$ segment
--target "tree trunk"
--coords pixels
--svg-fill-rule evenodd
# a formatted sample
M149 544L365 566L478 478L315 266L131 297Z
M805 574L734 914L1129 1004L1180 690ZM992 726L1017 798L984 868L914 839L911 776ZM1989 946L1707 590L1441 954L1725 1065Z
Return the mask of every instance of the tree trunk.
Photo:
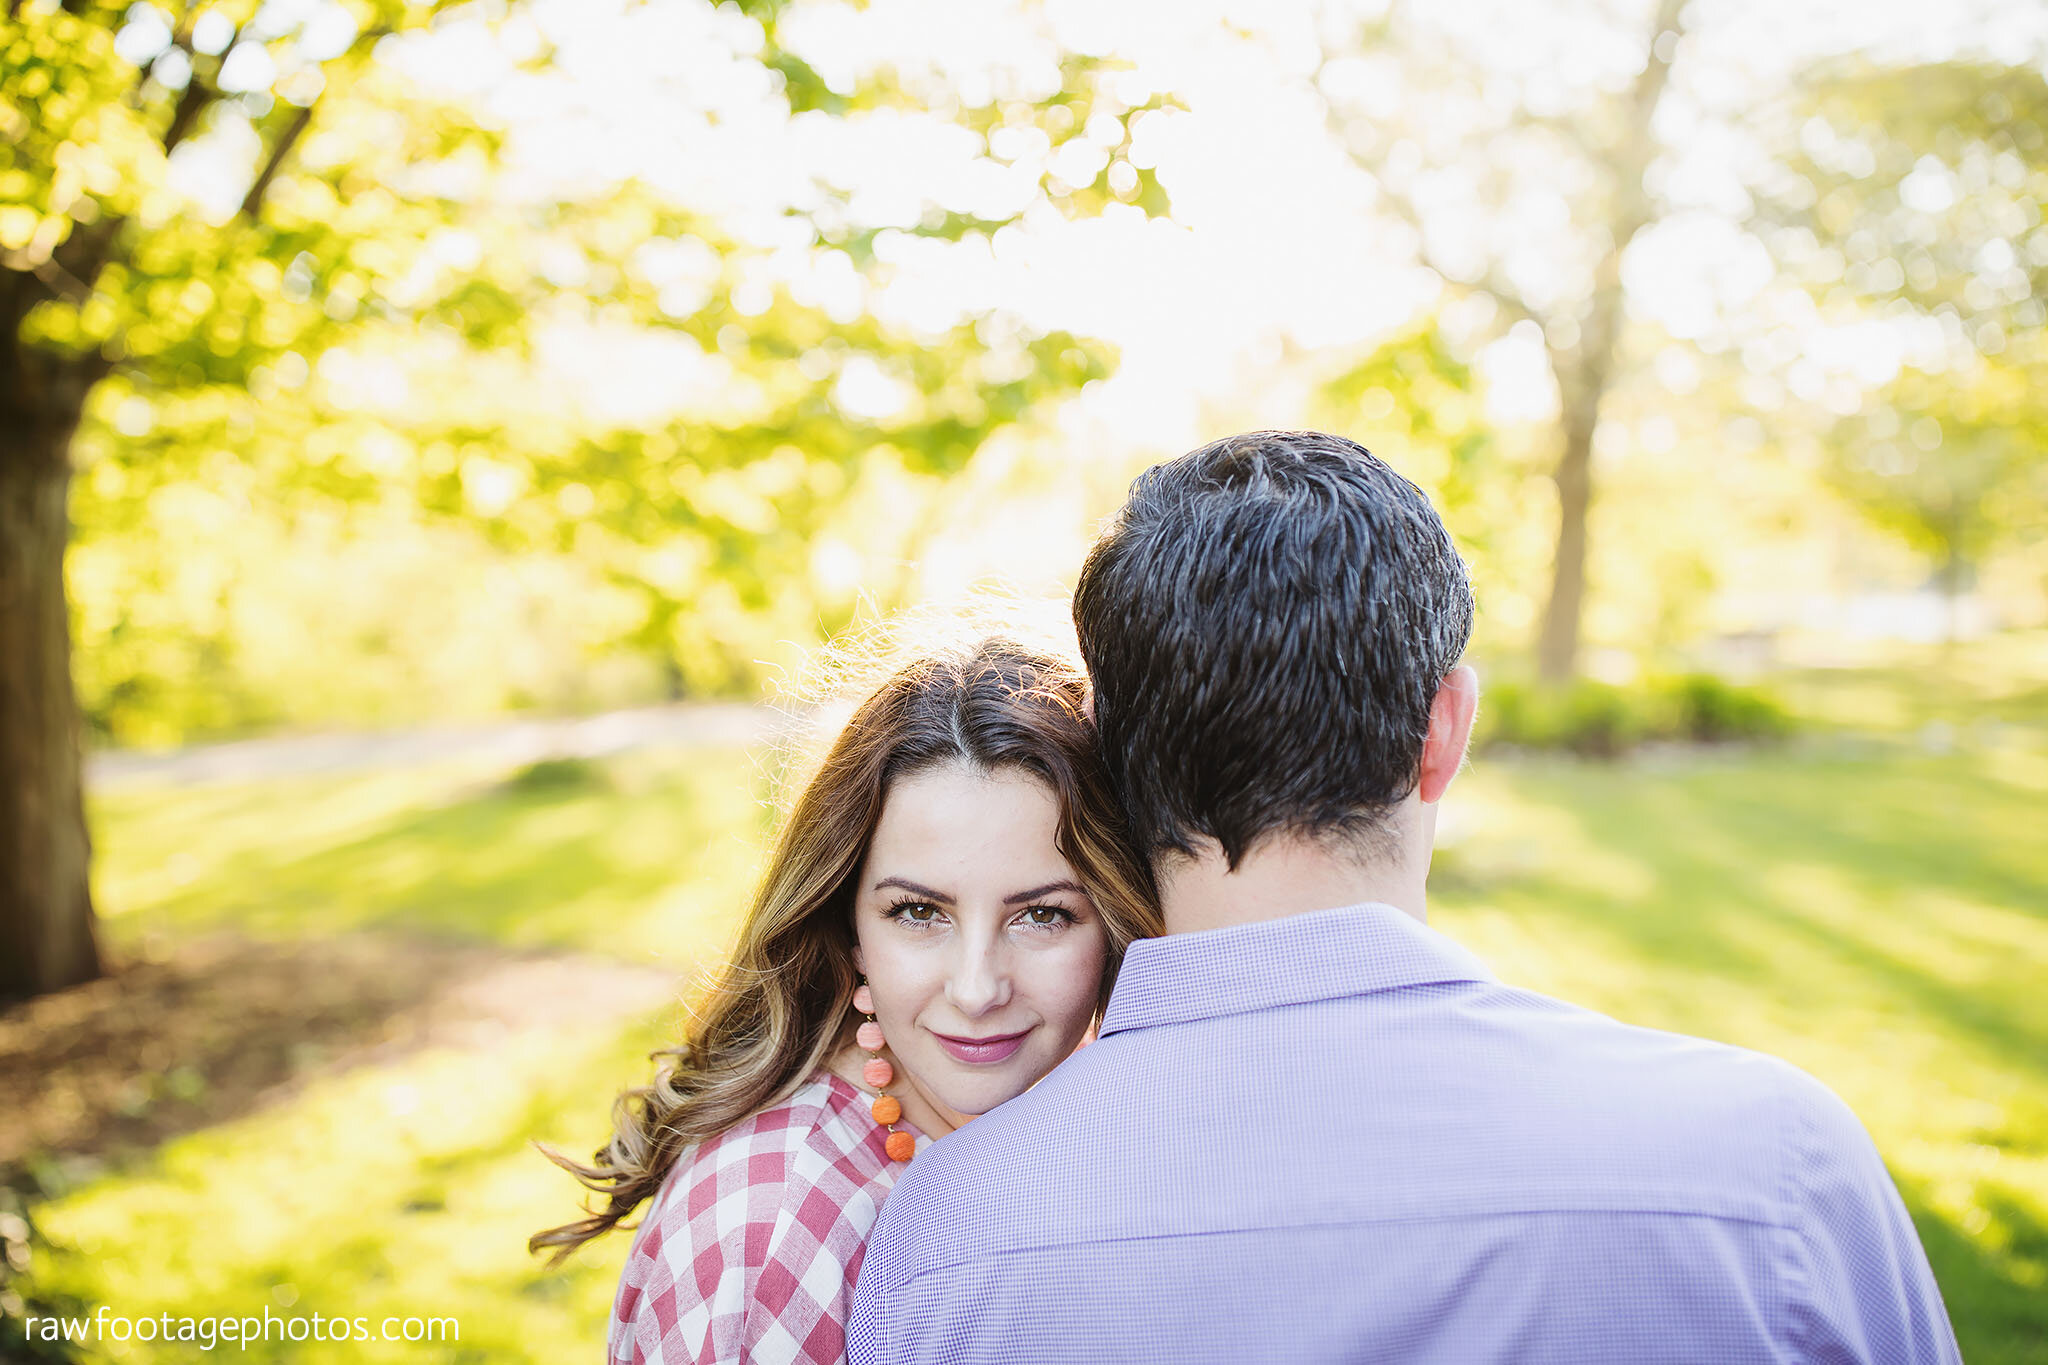
M1576 672L1586 580L1587 522L1593 494L1591 456L1600 405L1611 382L1624 310L1620 262L1632 239L1651 221L1654 209L1642 183L1656 151L1650 124L1667 87L1685 0L1658 0L1644 65L1627 98L1623 137L1603 158L1614 205L1607 224L1608 243L1595 271L1592 294L1577 327L1577 339L1561 343L1554 333L1550 338L1550 358L1560 391L1562 449L1553 476L1559 495L1559 521L1552 585L1537 640L1538 678L1550 686L1568 682Z
M1552 475L1559 497L1559 520L1555 545L1553 580L1538 638L1537 663L1539 680L1552 685L1568 682L1576 671L1586 579L1587 523L1592 496L1591 452L1605 380L1604 369L1599 383L1571 378L1569 370L1553 360L1560 382L1562 409L1562 450Z
M1944 524L1943 558L1940 573L1945 611L1943 653L1945 657L1952 657L1961 636L1961 600L1964 584L1964 562L1962 550L1962 498L1951 489Z
M38 994L94 978L103 970L89 888L89 839L83 811L80 718L71 679L69 625L63 573L68 533L69 446L98 363L62 360L21 347L11 326L0 337L0 998Z

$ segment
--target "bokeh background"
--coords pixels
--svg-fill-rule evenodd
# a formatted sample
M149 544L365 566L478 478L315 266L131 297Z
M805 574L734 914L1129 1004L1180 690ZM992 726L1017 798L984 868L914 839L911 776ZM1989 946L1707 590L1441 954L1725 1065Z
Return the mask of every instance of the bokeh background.
M1809 1068L1863 1116L1912 1209L1969 1360L2048 1362L2048 226L2048 9L2028 2L1157 0L140 0L9 0L0 27L0 942L0 1357L185 1360L194 1346L24 1343L28 1313L455 1315L460 1346L267 1345L248 1359L594 1359L624 1238L550 1272L523 1252L526 1234L572 1216L575 1191L529 1144L597 1145L610 1098L684 1022L683 994L730 934L770 827L784 696L822 640L909 604L948 604L993 582L1056 599L1135 471L1233 429L1312 425L1357 437L1431 492L1474 566L1486 700L1473 768L1451 794L1433 888L1437 922L1514 981L1642 1022L1765 1049Z

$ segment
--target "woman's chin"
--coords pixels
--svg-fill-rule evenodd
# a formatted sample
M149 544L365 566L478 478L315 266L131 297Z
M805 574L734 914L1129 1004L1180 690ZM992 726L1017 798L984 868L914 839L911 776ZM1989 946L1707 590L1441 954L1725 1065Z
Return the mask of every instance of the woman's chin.
M1052 1070L1059 1060L1020 1058L998 1070L986 1070L949 1062L945 1066L945 1074L935 1078L936 1083L928 1086L927 1091L948 1109L959 1115L970 1117L980 1115L1024 1093Z
M935 1097L948 1109L965 1119L985 1113L1030 1088L1031 1078L1020 1081L993 1077L972 1077L968 1078L949 1078L933 1091Z

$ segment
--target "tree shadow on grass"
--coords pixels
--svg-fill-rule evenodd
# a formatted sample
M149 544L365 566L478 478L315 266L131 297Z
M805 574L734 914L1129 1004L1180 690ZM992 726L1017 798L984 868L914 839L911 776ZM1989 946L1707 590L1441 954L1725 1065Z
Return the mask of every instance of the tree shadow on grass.
M121 916L136 928L177 933L218 927L279 938L373 927L464 936L523 946L551 946L630 954L658 944L663 893L698 879L707 882L713 899L738 904L752 870L760 813L752 803L717 802L717 784L681 775L642 792L616 793L600 773L585 783L510 782L477 789L444 806L403 810L370 830L317 850L280 853L259 843L219 859L199 880Z
M1969 1040L2023 1073L2048 1076L2048 1022L2021 970L1961 984L1849 930L1772 878L1785 867L1818 867L1872 913L1903 914L1911 892L1958 894L2031 916L2048 896L2048 887L2016 856L2007 832L2019 815L1976 786L1970 806L1937 774L1873 767L1818 773L1787 764L1786 771L1668 773L1533 767L1512 777L1522 799L1563 809L1590 846L1633 859L1650 877L1646 894L1618 895L1581 884L1556 864L1492 887L1451 885L1453 900L1482 895L1526 922L1564 920L1612 939L1621 955L1793 1001L1842 984L1818 984L1774 954L1772 944L1797 943L1848 969L1849 991L1837 1004L1894 1007ZM1663 1026L1700 1027L1714 1009L1710 997L1697 991L1668 1003L1684 1017ZM1954 939L1950 926L1922 923L1914 929L1947 936L1994 964L2006 949Z
M1939 1059L1972 1059L2010 1089L1992 1126L1950 1135L1946 1151L1968 1142L1999 1149L2015 1171L2030 1171L2048 1113L2031 1101L2048 1072L2048 1019L2031 968L2030 945L2048 946L2048 860L2029 840L2037 799L1957 761L1813 765L1786 760L1672 771L1531 764L1501 774L1518 801L1542 808L1550 845L1518 866L1503 848L1454 849L1441 889L1449 906L1485 907L1557 959L1554 971L1607 998L1592 1001L1645 1023L1768 1046L1804 1029L1846 1048L1870 1039L1865 1084L1907 1088L1934 1077L1924 1071L1887 1071L1878 1034L1922 1033ZM1936 1210L1926 1187L1900 1182L1969 1361L2048 1365L2048 1241L2037 1191L2002 1182L1995 1165L1968 1176L1969 1211L1960 1222Z
M1718 772L1679 784L1696 805L1712 805L1722 831L1747 843L1770 851L1793 845L1805 856L1820 858L1861 875L1873 888L1881 882L1945 888L2037 918L2048 919L2048 870L2032 832L2039 826L2040 793L1994 778L1978 756L1957 755L1944 759L1910 758L1883 763L1788 763L1757 778Z
M103 1247L112 1262L160 1256L172 1278L204 1263L222 1277L204 1292L254 1305L279 1288L326 1309L358 1292L375 1304L421 1253L406 1242L421 1229L435 1246L472 1245L475 1205L451 1215L451 1196L495 1187L504 1156L546 1170L527 1142L557 1129L568 1110L599 1122L608 1089L602 1073L524 1066L515 1059L553 1057L548 1039L586 1035L642 1052L673 1033L674 974L584 955L512 952L482 944L361 934L301 943L214 938L187 946L167 961L137 963L110 979L0 1013L0 1088L32 1097L23 1110L0 1112L0 1158L27 1153L11 1163L18 1191L0 1184L0 1359L45 1358L19 1331L23 1316L82 1318L119 1280L95 1268ZM485 1123L461 1150L413 1160L399 1183L363 1183L348 1176L358 1143L371 1159L412 1141L373 1100L364 1126L344 1140L337 1168L305 1174L329 1186L330 1214L290 1243L282 1263L240 1262L237 1211L214 1227L211 1200L164 1219L140 1193L168 1174L176 1186L193 1173L189 1162L160 1162L157 1147L191 1131L249 1116L250 1130L197 1139L208 1166L201 1183L234 1179L236 1156L277 1131L264 1111L319 1113L325 1090L417 1074L429 1074L462 1076L494 1093L531 1091L509 1129ZM135 1224L73 1241L44 1233L39 1200L63 1202L82 1181L77 1197L134 1208ZM506 1351L470 1345L433 1351L435 1360L503 1358ZM150 1359L211 1359L196 1347L158 1347ZM102 1359L53 1345L50 1360ZM279 1347L263 1358L298 1359L303 1352ZM183 1072L184 1094L160 1085Z
M2048 1360L2048 1321L2044 1321L2039 1268L2048 1262L2048 1225L2015 1200L1991 1190L1979 1191L1978 1201L1988 1216L1983 1229L1997 1228L1995 1239L1982 1230L1974 1236L1931 1208L1923 1189L1915 1183L1899 1182L1941 1292L1964 1359L1975 1365L2041 1365Z
M221 935L181 946L165 959L131 962L99 981L0 1011L0 1112L0 1184L26 1189L63 1186L109 1162L279 1101L316 1076L387 1061L429 1045L484 1045L508 1027L605 1015L658 1003L673 988L668 974L585 958L514 953L486 944L398 935L357 934L297 942L262 942Z

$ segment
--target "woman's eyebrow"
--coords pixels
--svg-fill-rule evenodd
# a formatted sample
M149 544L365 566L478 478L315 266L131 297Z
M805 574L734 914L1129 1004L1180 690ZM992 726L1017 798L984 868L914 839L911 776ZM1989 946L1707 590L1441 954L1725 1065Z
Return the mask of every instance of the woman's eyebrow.
M892 877L879 880L872 889L879 890L890 887L896 887L927 898L933 901L949 905L953 904L953 898L947 894L902 878Z
M1003 903L1007 905L1014 905L1034 900L1053 892L1064 891L1085 894L1084 889L1071 880L1061 879L1036 888L1006 897Z

